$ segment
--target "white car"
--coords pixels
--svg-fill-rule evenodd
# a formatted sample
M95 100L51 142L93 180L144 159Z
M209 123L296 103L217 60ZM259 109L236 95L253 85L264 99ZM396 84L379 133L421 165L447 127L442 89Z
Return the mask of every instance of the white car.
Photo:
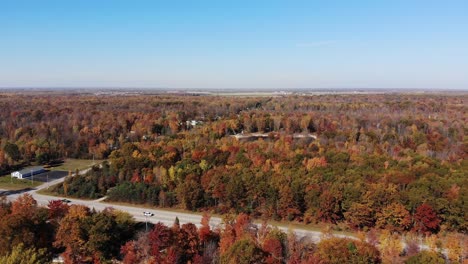
M154 214L150 212L146 212L148 211L144 212L143 211L144 216L148 216L146 217L151 216L149 217L154 216Z

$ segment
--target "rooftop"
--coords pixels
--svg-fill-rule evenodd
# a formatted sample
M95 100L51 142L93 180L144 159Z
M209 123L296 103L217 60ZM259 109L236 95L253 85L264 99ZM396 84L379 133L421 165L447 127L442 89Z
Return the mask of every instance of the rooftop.
M30 173L32 171L38 171L43 170L45 169L41 166L31 166L33 167L28 167L21 170L19 172L22 174Z

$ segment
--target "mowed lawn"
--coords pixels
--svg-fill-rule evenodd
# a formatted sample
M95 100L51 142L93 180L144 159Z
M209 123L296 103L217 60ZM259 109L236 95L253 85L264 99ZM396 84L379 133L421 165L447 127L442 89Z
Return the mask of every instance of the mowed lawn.
M68 171L72 171L73 174L76 170L76 169L81 170L83 170L92 166L96 164L98 164L104 161L105 160L96 160L76 159L66 159L64 163L63 163L58 166L49 168L51 170Z
M7 175L0 176L0 189L7 190L20 190L22 189L36 187L42 184L44 182L36 181L33 182L29 179L23 179L11 178L10 174L5 174ZM98 164L104 161L102 160L94 160L74 159L66 159L64 163L60 164L59 166L53 167L48 168L48 170L55 171L72 171L73 174L77 170L83 170L90 167L94 164Z
M27 179L22 179L12 178L9 173L8 175L1 176L0 179L0 189L9 190L19 190L28 188L32 188L41 185L43 182L36 181L32 182L31 180Z

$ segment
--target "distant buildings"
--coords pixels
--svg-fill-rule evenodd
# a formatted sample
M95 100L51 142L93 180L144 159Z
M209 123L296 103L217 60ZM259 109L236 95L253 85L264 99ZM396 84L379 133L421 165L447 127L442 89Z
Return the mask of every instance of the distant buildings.
M252 140L250 139L256 140L260 138L265 138L263 139L270 138L279 138L280 134L278 133L271 133L273 132L267 133L259 133L261 132L253 133L245 133L245 135L243 130L242 132L238 134L232 135L234 137L238 140ZM299 133L295 133L291 135L290 136L294 139L308 138L311 139L316 140L317 136L314 134L306 133L308 134Z
M202 121L192 120L187 120L186 123L186 128L189 129L190 127L194 127L203 123Z
M42 166L34 166L36 167L31 167L23 169L19 171L16 171L11 173L11 177L15 177L19 179L26 178L24 177L29 177L33 175L39 174L46 171L45 170Z

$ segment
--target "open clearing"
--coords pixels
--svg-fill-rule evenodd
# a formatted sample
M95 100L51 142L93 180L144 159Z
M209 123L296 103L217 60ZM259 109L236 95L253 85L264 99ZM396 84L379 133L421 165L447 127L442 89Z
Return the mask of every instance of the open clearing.
M97 160L77 159L66 159L63 163L58 166L52 167L49 169L53 171L59 170L57 171L72 171L73 174L77 169L81 171L92 166L93 165L102 163L105 160Z
M28 188L32 188L38 186L42 184L42 182L33 182L28 179L22 179L12 178L9 173L8 175L1 176L0 179L0 189L9 190L19 190Z
M32 188L36 187L49 180L49 181L66 176L67 172L71 170L73 174L77 169L81 171L90 167L96 164L102 163L105 160L98 160L74 159L66 159L63 163L58 166L48 168L49 172L44 173L34 176L34 183L29 177L24 179L11 178L10 174L6 174L0 177L0 189L7 190L20 190L28 188Z

